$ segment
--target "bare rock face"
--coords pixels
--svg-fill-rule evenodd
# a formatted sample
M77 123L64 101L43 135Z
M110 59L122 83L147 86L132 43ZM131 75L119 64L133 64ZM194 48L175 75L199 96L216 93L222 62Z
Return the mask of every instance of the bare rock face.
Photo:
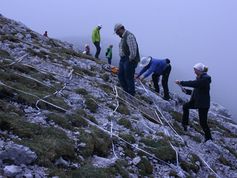
M6 166L4 169L4 175L8 177L14 177L23 170L21 168L20 166L10 165L11 166Z
M30 164L36 160L37 158L36 154L33 152L28 148L24 146L15 144L16 143L10 142L6 142L0 141L0 157L3 162L7 160L9 163L9 161L16 165L25 164L27 165Z

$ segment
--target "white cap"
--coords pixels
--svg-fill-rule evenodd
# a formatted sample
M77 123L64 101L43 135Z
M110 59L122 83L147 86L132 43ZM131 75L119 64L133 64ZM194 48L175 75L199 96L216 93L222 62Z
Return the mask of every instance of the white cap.
M152 58L153 57L150 56L146 57L142 57L141 62L139 64L140 67L144 67L148 65L150 62Z
M96 26L102 28L102 24L99 24Z
M193 66L194 68L195 69L199 71L203 72L205 68L205 65L201 63L198 63Z
M114 29L115 34L120 28L125 27L120 23L116 23L118 24L115 24Z

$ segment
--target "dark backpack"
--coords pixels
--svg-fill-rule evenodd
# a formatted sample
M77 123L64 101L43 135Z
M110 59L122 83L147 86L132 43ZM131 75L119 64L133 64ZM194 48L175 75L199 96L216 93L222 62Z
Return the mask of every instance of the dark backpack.
M109 49L107 49L106 53L106 57L108 55L109 51Z

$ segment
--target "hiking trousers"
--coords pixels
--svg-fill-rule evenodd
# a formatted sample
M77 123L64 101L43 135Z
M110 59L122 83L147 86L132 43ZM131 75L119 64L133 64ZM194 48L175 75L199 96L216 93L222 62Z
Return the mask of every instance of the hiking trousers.
M209 127L207 123L207 117L209 108L195 108L194 106L194 102L192 101L190 101L186 103L183 106L183 113L182 124L185 126L187 126L189 121L189 109L198 109L199 118L199 122L205 134L205 138L206 140L211 139L212 139L211 133Z
M95 58L97 58L98 60L100 52L101 51L100 42L94 42L94 44L96 48Z
M121 57L119 65L119 70L118 77L120 84L124 91L125 91L133 96L135 95L135 85L134 78L135 70L137 66L137 62L136 61L132 61L130 62L128 57Z
M108 60L108 64L112 65L111 64L112 58L107 58Z
M171 65L168 65L164 71L163 70L162 77L162 85L164 92L164 98L168 99L170 98L169 94L168 81L171 70ZM159 81L160 75L156 73L153 73L152 78L154 85L155 90L158 94L160 92L159 83L158 85Z

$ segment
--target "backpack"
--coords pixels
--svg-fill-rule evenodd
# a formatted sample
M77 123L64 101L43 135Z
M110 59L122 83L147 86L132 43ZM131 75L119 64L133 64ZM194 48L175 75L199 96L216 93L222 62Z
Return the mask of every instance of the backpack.
M106 56L107 56L109 52L109 47L106 52Z

